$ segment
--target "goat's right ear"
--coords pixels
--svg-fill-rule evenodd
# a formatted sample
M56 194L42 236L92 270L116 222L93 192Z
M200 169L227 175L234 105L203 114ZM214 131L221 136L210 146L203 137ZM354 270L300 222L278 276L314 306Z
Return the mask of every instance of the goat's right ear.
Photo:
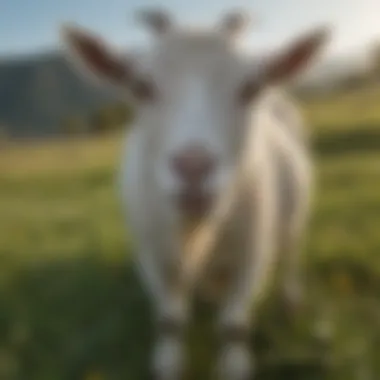
M86 73L91 75L93 79L111 84L118 87L127 86L131 75L131 71L127 63L119 55L112 51L102 39L93 33L72 24L65 24L61 26L60 33L61 40L64 46L67 50L68 58L72 59L75 64Z

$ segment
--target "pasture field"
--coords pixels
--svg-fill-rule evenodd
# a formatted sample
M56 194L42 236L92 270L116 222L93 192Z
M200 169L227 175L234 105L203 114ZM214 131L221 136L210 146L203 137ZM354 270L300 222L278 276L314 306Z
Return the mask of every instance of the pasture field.
M148 357L152 332L149 326L149 305L136 275L129 261L132 239L125 230L118 204L114 182L121 140L119 135L84 140L21 144L4 148L0 155L0 380L148 380ZM306 308L293 320L287 319L275 293L263 304L251 342L257 356L258 380L377 380L380 376L380 90L367 90L310 101L304 105L305 114L312 125L311 132L318 177L314 210L304 256L307 287ZM210 380L210 364L215 358L217 343L211 324L214 311L198 304L194 323L190 329L189 340L190 359L187 379Z

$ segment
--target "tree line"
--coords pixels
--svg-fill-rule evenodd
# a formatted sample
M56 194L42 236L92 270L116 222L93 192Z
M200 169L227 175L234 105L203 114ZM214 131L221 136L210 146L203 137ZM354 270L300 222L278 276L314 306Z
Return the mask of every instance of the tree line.
M69 115L62 120L61 131L63 135L102 134L121 129L132 122L133 116L133 111L131 107L124 103L117 103L115 104L109 104L101 107L89 115L85 116L83 114Z
M360 70L360 69L350 73L348 73L338 85L339 89L345 90L349 90L367 86L371 84L380 83L380 42L372 45L369 51L368 57L369 59L368 66L364 69Z

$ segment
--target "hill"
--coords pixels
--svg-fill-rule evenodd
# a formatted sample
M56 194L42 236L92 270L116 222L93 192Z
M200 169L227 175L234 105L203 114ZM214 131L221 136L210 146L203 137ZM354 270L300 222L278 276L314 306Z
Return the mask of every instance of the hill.
M7 59L0 62L0 124L10 136L19 137L36 137L53 135L59 132L59 127L65 117L69 115L86 115L102 105L113 101L113 97L108 93L88 84L78 76L60 54L52 52L50 53L14 59Z

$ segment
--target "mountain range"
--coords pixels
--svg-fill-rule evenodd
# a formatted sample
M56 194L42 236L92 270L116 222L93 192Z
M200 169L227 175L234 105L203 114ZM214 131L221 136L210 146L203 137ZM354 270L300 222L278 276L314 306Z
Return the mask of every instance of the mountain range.
M0 60L0 126L10 137L36 137L54 135L59 132L61 124L66 116L88 115L99 107L103 105L114 101L113 96L107 92L89 84L74 72L66 60L61 54L55 52L20 58L4 59Z

